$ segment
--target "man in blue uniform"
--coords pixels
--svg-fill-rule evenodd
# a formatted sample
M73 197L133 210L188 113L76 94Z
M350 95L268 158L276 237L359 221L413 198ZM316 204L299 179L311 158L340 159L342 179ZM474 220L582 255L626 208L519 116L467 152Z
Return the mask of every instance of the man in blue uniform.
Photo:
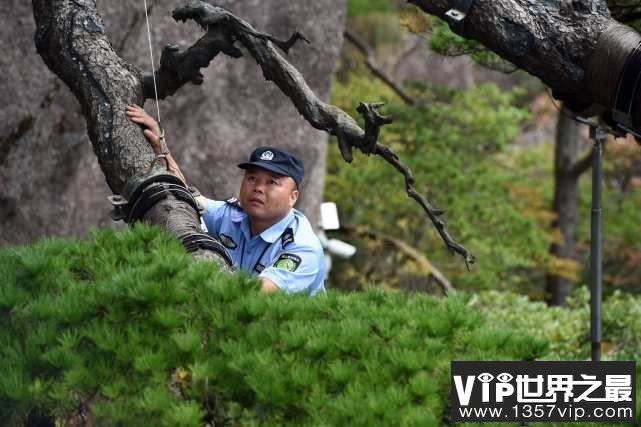
M208 233L220 241L227 249L235 266L261 279L263 293L281 290L288 293L304 292L313 295L324 290L325 263L322 246L305 216L293 207L298 199L304 171L302 162L289 152L272 147L258 147L250 156L249 161L237 165L245 171L239 193L239 200L216 201L200 196L196 199L205 209L204 220ZM156 121L138 106L130 106L126 111L131 120L146 127L144 134L158 155L164 155L169 169L185 180L180 169L168 150L163 153L160 130Z

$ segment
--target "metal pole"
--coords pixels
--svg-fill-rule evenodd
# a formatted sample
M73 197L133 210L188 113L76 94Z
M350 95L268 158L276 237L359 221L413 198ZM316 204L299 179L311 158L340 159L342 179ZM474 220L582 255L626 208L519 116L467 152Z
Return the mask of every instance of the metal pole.
M603 147L607 139L607 133L604 128L597 126L592 126L590 132L591 136L594 140L592 174L592 201L591 224L591 254L590 258L591 276L591 356L593 361L600 361L601 357L601 311L602 289L602 216L601 200L603 175Z

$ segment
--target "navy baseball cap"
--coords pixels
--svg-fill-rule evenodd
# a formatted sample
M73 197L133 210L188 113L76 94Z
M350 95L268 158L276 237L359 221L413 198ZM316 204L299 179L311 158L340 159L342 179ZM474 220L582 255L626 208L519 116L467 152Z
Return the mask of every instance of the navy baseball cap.
M263 146L255 149L251 154L248 162L241 163L237 166L242 169L247 169L251 167L258 167L275 173L281 175L291 177L299 188L304 174L304 167L302 161L295 156L283 150L276 148Z

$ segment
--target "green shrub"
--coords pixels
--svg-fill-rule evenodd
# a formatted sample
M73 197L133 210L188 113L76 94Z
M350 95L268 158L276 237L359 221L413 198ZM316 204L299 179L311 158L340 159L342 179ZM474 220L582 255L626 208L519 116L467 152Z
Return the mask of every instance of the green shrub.
M486 291L479 294L472 299L473 305L481 309L490 324L511 330L516 334L536 337L549 343L551 349L545 358L560 360L588 360L590 356L590 294L586 286L576 290L568 300L568 307L549 307L544 303L530 300L527 296L506 292ZM603 301L602 308L602 343L604 360L635 360L641 358L641 296L617 291Z
M461 297L440 300L426 295L375 291L345 295L332 291L318 297L259 294L257 282L242 274L231 276L219 273L215 264L193 261L175 239L154 228L140 226L125 232L102 231L94 233L90 241L44 241L29 247L0 251L0 366L0 418L8 424L22 425L28 414L53 415L61 425L79 418L82 411L99 425L148 426L151 419L155 424L195 426L210 422L249 425L261 424L366 425L437 425L449 411L449 368L451 360L534 359L545 355L546 343L491 326Z

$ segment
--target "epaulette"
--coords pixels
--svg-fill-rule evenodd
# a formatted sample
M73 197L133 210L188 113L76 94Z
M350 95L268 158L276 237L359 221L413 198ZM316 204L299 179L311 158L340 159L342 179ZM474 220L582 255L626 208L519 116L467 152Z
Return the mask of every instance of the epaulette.
M294 235L293 230L291 227L286 229L283 233L281 238L282 246L283 249L289 244L294 242Z
M239 202L237 198L233 197L231 197L224 202L236 208L241 209L240 203Z

